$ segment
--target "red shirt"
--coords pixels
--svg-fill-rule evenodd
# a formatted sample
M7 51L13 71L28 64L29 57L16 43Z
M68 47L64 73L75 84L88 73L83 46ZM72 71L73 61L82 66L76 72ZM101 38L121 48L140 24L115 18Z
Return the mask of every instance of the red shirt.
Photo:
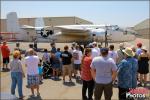
M10 51L7 45L2 45L1 48L1 50L3 58L5 58L9 57L10 53Z
M86 81L88 81L92 80L92 77L90 69L91 69L90 66L90 65L92 61L92 57L85 56L83 60L83 65L81 69L81 78Z

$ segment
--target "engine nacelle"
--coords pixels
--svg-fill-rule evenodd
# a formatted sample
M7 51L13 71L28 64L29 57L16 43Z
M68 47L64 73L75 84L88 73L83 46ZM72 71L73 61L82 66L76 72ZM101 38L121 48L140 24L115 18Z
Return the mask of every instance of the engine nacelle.
M55 33L51 30L50 30L47 32L51 35L53 35Z

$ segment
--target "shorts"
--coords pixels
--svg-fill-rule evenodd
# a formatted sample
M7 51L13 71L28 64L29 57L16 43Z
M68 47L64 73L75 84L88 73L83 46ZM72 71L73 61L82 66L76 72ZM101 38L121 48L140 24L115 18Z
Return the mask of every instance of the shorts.
M54 69L59 69L60 68L60 64L53 64L52 67Z
M72 68L71 64L69 65L63 65L63 75L65 75L69 74L70 77L72 74Z
M75 64L73 65L75 70L81 70L81 66L80 68L81 64Z
M39 85L39 75L27 75L27 80L29 88L30 87L34 85Z
M9 62L9 57L5 58L3 58L3 64L8 64Z

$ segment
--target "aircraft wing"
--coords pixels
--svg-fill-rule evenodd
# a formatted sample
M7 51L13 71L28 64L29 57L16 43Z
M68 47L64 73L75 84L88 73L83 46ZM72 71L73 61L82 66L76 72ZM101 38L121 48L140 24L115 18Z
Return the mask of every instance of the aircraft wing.
M27 25L22 25L21 28L24 29L35 29L35 27Z
M55 26L54 29L56 30L60 30L62 34L66 35L70 35L81 36L88 36L90 31L89 29L82 27L72 27L68 25L69 26L65 25L62 25L64 26Z
M21 28L27 30L25 29L30 30L39 30L44 29L51 28L51 26L46 26L40 27L36 27L28 25L22 25Z

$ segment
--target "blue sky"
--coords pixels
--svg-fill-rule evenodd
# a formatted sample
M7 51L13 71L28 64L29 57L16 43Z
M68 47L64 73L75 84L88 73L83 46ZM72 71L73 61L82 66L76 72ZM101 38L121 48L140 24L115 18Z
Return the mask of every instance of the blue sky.
M1 18L6 18L6 14L10 12L17 12L17 14L19 18L41 17L48 17L67 16L75 16L91 21L95 24L116 24L120 26L133 26L142 21L148 18L149 18L149 1L1 1Z

